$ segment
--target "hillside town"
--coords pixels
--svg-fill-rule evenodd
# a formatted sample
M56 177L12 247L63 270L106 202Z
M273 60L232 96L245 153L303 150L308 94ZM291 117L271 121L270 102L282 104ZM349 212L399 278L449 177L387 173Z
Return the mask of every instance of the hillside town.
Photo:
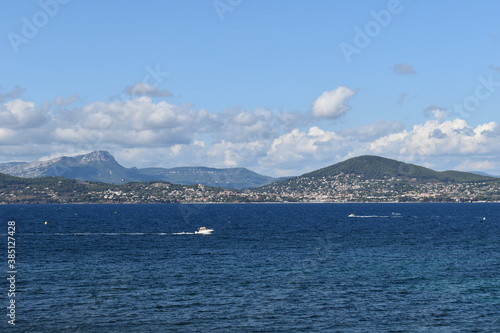
M130 183L118 185L53 178L28 179L11 183L5 182L0 188L0 204L18 203L167 203L214 203L289 202L435 202L500 201L500 181L464 182L422 182L415 179L404 179L393 177L387 177L383 179L366 179L359 175L342 173L331 177L298 177L257 188L241 190L229 189L200 185L179 185L163 182Z
M331 177L312 178L306 177L299 177L288 181L272 184L262 189L262 194L274 194L292 201L305 202L450 202L475 201L500 201L500 181L480 182L420 182L415 178L405 179L393 177L386 177L382 179L366 179L360 175L342 173Z

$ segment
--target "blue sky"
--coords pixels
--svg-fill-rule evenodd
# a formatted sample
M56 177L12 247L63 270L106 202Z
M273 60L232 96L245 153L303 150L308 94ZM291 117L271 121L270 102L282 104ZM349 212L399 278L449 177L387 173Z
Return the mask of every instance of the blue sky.
M452 169L500 174L499 122L500 90L500 27L497 16L500 11L500 4L494 0L462 3L447 1L402 0L378 1L284 1L244 0L110 1L41 0L37 1L5 1L0 12L0 162L37 160L104 149L113 153L119 162L128 167L202 165L217 167L245 167L272 176L296 175L363 154L374 154L430 167L439 170Z

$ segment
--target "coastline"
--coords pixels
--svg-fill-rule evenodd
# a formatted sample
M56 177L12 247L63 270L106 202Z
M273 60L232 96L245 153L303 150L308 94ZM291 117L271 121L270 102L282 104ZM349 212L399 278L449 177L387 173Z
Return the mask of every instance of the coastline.
M12 203L0 202L0 206L25 205L25 206L50 205L265 205L263 204L272 205L277 205L282 204L286 205L295 204L316 204L320 205L327 204L399 204L499 204L500 201L471 201L473 202L465 201L461 202L439 201L433 202L415 201L411 202L383 201L372 201L368 202L364 201L334 202L335 201L327 202L322 202L313 201L309 202L172 202L168 203L150 202L63 202L57 202L45 203L41 202L33 203Z

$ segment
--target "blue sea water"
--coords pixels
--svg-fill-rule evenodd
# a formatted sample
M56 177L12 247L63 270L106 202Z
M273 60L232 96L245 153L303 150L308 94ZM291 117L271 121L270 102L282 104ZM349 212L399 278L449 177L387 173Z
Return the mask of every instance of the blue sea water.
M498 332L500 328L500 204L246 204L168 205L30 205L0 206L0 243L7 248L7 224L10 219L16 222L16 326L7 324L8 284L5 279L0 288L2 307L0 332L15 332ZM194 231L202 225L216 230L212 235L194 235ZM7 277L7 258L5 254L3 275Z

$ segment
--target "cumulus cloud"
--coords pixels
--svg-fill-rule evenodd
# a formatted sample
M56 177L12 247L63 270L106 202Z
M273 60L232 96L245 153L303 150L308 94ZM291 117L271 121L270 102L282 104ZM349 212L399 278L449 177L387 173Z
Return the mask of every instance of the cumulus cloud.
M414 69L411 65L400 63L402 64L397 64L392 67L393 74L394 73L400 75L405 75L414 74L416 73Z
M423 110L423 113L424 117L429 118L435 118L439 120L443 119L447 116L445 108L435 105L430 105Z
M331 91L326 91L313 102L312 110L315 117L323 118L336 119L342 116L351 108L346 104L347 100L356 93L352 90L343 86L341 86Z
M153 85L149 84L145 82L138 82L125 88L125 94L132 96L138 96L161 97L168 97L173 96L171 92L167 90L161 90L157 87Z
M393 133L401 131L405 128L402 122L396 121L379 120L375 122L361 127L357 127L340 131L340 133L343 137L347 137L357 141L364 142L369 142L383 136Z
M149 146L168 145L180 143L188 143L192 141L196 127L207 120L208 116L203 110L195 111L164 102L154 103L150 97L140 97L135 99L123 102L94 102L86 105L77 112L66 112L66 117L56 133L59 139L63 140L74 141L84 140L84 138L95 138L100 141L122 145Z
M500 136L500 130L497 122L491 122L472 127L463 119L458 119L446 121L435 119L414 126L410 129L404 129L402 124L388 122L384 123L380 121L367 126L355 129L346 129L339 132L327 131L312 126L307 132L296 129L275 139L271 145L266 157L261 160L261 166L274 166L279 174L294 171L298 174L341 161L351 157L367 154L378 155L435 168L439 170L459 168L464 159L484 161L484 156L490 156L490 167L500 168L500 159L491 157L499 155L500 149L496 143Z
M0 89L0 103L4 102L5 100L17 98L21 96L25 91L26 89L17 86L12 90L7 92L3 92L3 89Z
M218 114L217 115L217 128L224 128L224 131L218 131L216 135L219 140L231 142L245 142L262 139L270 139L274 137L280 126L278 121L270 110L260 109L247 111L239 109L227 109Z
M458 156L478 155L487 153L498 152L498 148L495 146L494 139L486 134L495 132L498 126L495 122L486 123L473 128L468 125L464 119L455 119L442 122L438 120L430 120L422 124L415 125L411 131L404 131L379 138L370 144L370 150L376 153L384 153L399 156L410 156L415 155L441 157L449 155Z
M18 99L0 104L0 144L2 151L1 162L37 160L44 156L73 155L100 149L110 150L122 164L128 167L199 165L218 167L230 167L243 166L270 176L284 176L297 175L338 162L350 157L366 154L379 155L439 169L459 169L467 161L473 166L500 170L500 145L500 127L495 121L472 126L463 119L445 120L444 111L431 106L427 113L433 118L409 128L399 121L381 120L359 127L332 130L314 122L313 115L263 109L249 110L235 108L214 112L193 109L190 105L174 105L164 101L156 102L150 97L144 96L125 101L109 102L96 101L77 107L65 108L53 114L49 108L36 107L35 103ZM336 88L332 104L345 105L345 100L354 93L348 89L343 94ZM60 100L60 106L71 100L71 96Z
M125 149L138 149L143 150L165 149L163 156L170 156L176 165L190 165L198 160L198 165L233 166L239 163L253 163L266 153L264 147L289 126L300 122L300 117L292 113L278 112L262 109L252 110L232 109L224 110L218 113L211 113L204 110L194 110L188 105L177 106L164 101L155 102L149 97L144 96L125 101L106 102L100 101L92 102L80 107L67 108L58 111L55 117L47 106L44 113L32 103L20 100L11 101L0 106L0 144L37 145L39 153L45 156L52 156L60 150L64 154L101 149L108 149L115 152ZM63 106L70 98L54 100ZM20 132L16 129L26 129ZM3 150L5 156L7 152Z
M35 103L31 102L28 102L18 99L7 102L7 103L0 107L0 128L18 129L39 127L45 122L45 118L44 114L35 108Z

